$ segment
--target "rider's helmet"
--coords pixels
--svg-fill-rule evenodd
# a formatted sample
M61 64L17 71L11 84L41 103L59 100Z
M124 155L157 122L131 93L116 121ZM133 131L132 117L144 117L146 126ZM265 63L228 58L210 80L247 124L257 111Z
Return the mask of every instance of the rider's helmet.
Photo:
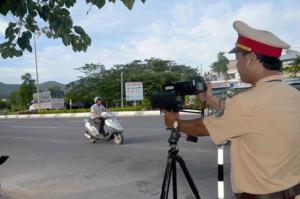
M97 96L97 97L94 98L94 101L96 104L98 100L101 100L102 102L102 98Z

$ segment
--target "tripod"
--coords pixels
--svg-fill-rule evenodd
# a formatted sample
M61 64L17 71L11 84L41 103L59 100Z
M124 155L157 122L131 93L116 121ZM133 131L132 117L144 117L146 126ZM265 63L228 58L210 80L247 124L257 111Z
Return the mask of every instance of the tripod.
M166 169L162 186L162 191L160 199L167 199L168 197L169 187L170 185L171 175L173 175L173 199L177 199L177 185L176 166L176 162L178 162L194 194L197 199L201 199L199 195L198 191L187 168L185 163L181 156L178 155L179 150L180 149L176 148L179 138L181 137L180 132L174 129L168 129L166 130L171 130L171 134L169 140L168 140L170 144L171 148L168 152L168 157Z

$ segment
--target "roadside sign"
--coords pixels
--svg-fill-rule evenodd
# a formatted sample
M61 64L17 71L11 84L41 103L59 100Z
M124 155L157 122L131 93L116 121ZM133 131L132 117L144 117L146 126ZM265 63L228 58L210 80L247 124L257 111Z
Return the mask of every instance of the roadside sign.
M241 82L239 83L234 83L234 87L232 88L245 88L253 86L252 85L248 83Z
M134 101L143 100L143 86L142 82L127 82L126 84L125 82L126 97L126 101Z
M226 85L226 82L220 82L218 83L212 83L212 88L219 88L230 87L230 83L228 81Z

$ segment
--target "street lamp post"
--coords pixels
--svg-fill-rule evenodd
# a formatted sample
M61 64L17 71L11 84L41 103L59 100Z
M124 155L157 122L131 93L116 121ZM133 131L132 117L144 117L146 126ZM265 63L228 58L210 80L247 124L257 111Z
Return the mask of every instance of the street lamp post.
M39 85L38 72L37 57L36 46L36 42L35 38L36 34L34 32L34 41L35 55L36 72L37 82L37 93L38 105L38 109L40 112L40 106L39 91Z

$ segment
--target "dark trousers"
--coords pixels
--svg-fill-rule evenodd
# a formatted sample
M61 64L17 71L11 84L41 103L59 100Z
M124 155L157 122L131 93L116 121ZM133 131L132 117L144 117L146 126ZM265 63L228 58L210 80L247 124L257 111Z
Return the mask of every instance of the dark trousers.
M93 122L95 125L95 126L97 129L99 133L104 133L104 122L105 122L103 118L95 118L94 117Z

